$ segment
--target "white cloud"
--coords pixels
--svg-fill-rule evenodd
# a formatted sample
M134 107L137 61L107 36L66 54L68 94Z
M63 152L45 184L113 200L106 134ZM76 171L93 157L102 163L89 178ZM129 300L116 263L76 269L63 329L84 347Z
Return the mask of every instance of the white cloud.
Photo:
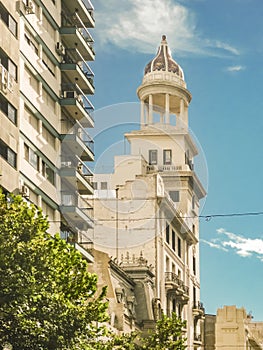
M214 248L225 251L229 251L221 245L219 244L214 243L211 241L209 241L201 239L200 241L208 245L212 248Z
M109 43L113 44L121 48L134 52L149 53L153 53L153 48L157 46L160 41L163 34L167 36L169 46L179 54L192 53L214 55L218 56L228 54L235 55L239 54L238 50L226 43L215 40L214 42L201 36L197 29L195 14L187 7L174 0L128 0L124 1L120 0L98 0L98 4L96 8L96 27L97 43L103 46Z
M240 256L245 257L256 257L263 262L263 239L257 238L247 238L237 234L230 232L226 231L223 227L217 230L217 234L220 234L219 238L209 241L202 241L210 246L210 247L224 250L229 251L230 247L234 252Z
M245 66L240 65L236 65L234 66L230 66L226 68L227 71L232 72L238 72L244 70L245 70Z

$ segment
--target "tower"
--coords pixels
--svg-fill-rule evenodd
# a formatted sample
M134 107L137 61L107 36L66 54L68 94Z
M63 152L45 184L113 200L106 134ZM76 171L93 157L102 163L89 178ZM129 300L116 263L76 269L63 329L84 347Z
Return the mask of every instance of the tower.
M94 242L97 249L104 250L121 262L137 257L141 255L153 267L154 281L154 295L147 294L153 308L146 313L148 319L139 319L138 322L148 324L150 320L156 320L162 311L168 315L174 312L187 321L186 337L189 348L197 350L202 347L202 321L204 309L200 299L199 248L199 200L205 196L205 191L194 170L194 159L198 151L188 129L188 111L191 95L187 89L182 68L173 60L165 36L163 37L156 56L146 65L143 80L137 91L141 106L140 129L124 134L130 145L130 155L115 156L115 168L112 174L95 174L94 180L98 182L94 204L96 221L101 221L99 225L95 225Z

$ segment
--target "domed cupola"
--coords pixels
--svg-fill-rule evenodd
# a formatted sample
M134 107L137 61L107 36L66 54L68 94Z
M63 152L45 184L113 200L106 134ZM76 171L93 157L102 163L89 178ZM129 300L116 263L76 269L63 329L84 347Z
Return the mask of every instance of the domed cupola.
M166 36L163 34L161 44L155 57L146 65L143 78L142 83L137 90L137 94L141 102L141 123L142 127L154 124L162 125L166 127L169 125L179 128L188 128L188 106L191 100L191 94L187 89L183 71L179 65L172 57L166 40Z
M180 78L184 80L184 76L183 71L182 69L172 57L171 52L168 46L165 35L163 35L162 38L161 44L158 49L158 51L155 57L146 65L144 73L145 75L152 72L157 71L162 71L171 72L177 74Z

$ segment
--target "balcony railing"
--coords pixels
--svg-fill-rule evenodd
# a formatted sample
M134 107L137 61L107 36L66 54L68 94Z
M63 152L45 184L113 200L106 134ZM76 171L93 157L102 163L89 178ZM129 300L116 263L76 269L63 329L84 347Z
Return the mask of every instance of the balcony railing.
M194 302L193 305L192 309L194 317L198 318L196 319L202 318L205 312L205 309L202 302L198 301L199 302Z
M67 137L66 135L76 135L85 145L87 147L91 150L94 155L94 141L85 128L83 128L81 124L77 121L76 120L73 126L69 121L66 121L66 120L61 122L61 133Z
M78 49L74 48L70 48L72 49L66 49L66 53L63 57L63 63L76 63L86 76L88 78L92 80L93 82L94 74L92 70L81 54Z
M90 48L93 54L95 54L93 47L94 40L91 35L89 31L81 19L79 15L75 12L73 15L64 10L62 12L62 27L73 27L77 28L77 29L83 38Z
M94 111L94 107L93 105L86 95L77 84L62 84L62 98L73 98L79 101L79 102L87 112L90 116L92 120L94 121L91 115L90 114L90 112ZM71 92L71 94L68 93Z
M170 165L159 165L158 168L159 171L163 171L174 172L182 170L182 166Z
M165 272L165 281L167 282L171 282L175 284L176 288L177 289L181 289L183 293L189 295L189 287L185 285L184 284L184 283L175 273L171 272Z
M205 309L202 302L198 301L199 302L194 302L193 305L193 309L201 310L204 311Z
M62 205L62 206L69 207L76 207L80 209L87 215L90 217L93 217L93 206L85 199L80 196L80 195L68 193L62 193L61 199Z

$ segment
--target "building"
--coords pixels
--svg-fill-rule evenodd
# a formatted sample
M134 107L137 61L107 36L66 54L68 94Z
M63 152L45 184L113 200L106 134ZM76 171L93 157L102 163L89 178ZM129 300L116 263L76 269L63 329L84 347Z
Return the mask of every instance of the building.
M188 128L188 109L191 99L191 94L187 89L182 68L172 59L165 35L163 37L156 56L147 64L142 82L137 91L141 105L140 130L135 130L125 135L130 144L131 154L115 157L114 171L110 174L94 174L94 212L95 226L89 237L94 241L95 248L112 256L121 267L127 255L134 262L140 258L145 259L151 268L153 283L153 295L149 291L146 303L140 304L140 294L134 294L135 305L140 305L141 317L134 322L142 329L147 329L159 318L162 312L168 315L173 311L188 322L186 332L188 349L202 349L202 330L204 309L200 299L199 250L199 200L205 196L205 191L194 170L194 158L198 152ZM132 273L127 269L128 259L125 266L125 272L133 279ZM118 296L115 289L116 301Z
M235 306L225 306L217 310L217 315L205 315L204 331L205 335L204 340L204 350L227 350L231 349L240 350L263 350L263 322L253 322L251 314L247 314L245 308L238 308Z
M93 141L90 137L87 130L93 126L92 112L93 106L88 96L94 94L93 73L87 61L94 61L93 39L88 28L94 28L93 6L89 0L23 0L19 1L1 0L0 5L0 114L1 121L0 140L0 156L1 187L5 193L11 192L22 195L31 202L41 207L48 216L50 224L50 233L61 232L62 237L79 242L83 231L93 226L92 207L83 196L93 193L91 182L92 175L85 161L93 161ZM92 261L92 257L87 251L82 251L88 259ZM77 248L82 249L80 245L75 243Z

